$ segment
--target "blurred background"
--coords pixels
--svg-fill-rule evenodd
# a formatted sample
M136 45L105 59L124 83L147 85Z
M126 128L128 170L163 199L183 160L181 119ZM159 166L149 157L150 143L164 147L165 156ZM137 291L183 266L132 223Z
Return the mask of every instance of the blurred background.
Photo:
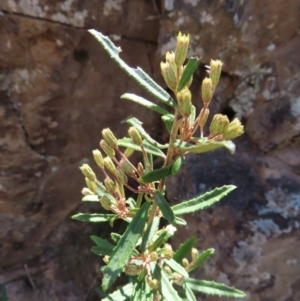
M193 276L219 281L246 291L250 301L300 301L300 40L300 4L298 0L274 1L244 0L148 0L80 0L2 0L0 4L0 283L5 284L9 301L64 301L99 300L95 292L101 281L100 266L103 260L88 251L92 245L89 235L108 235L109 229L104 225L91 225L73 221L69 217L79 211L94 212L100 209L97 205L81 205L81 190L86 185L78 167L83 163L93 164L91 151L98 147L102 128L110 127L120 139L127 132L126 117L135 116L144 122L144 126L154 138L164 142L166 134L159 116L119 98L125 92L135 93L151 99L135 82L118 69L86 29L94 28L109 36L122 50L121 57L132 67L139 66L165 88L158 65L167 50L174 50L178 30L191 35L190 56L200 56L202 63L195 75L192 87L194 103L201 110L199 90L209 59L221 59L224 63L222 77L210 107L211 115L222 112L230 118L239 117L245 126L245 134L236 140L237 150L233 156L223 150L199 156L187 156L183 170L168 182L168 198L171 203L189 198L224 184L234 184L239 187L214 208L189 216L187 227L179 228L172 243L177 246L185 236L197 236L199 250L211 247L217 249L213 258ZM199 297L203 300L220 300L216 298Z

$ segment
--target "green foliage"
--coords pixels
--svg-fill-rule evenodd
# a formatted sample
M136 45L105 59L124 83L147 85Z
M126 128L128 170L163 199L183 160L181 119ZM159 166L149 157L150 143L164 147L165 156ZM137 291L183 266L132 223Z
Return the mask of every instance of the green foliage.
M84 202L96 202L110 213L79 213L73 216L74 220L96 223L109 222L110 227L116 219L123 219L128 225L123 235L111 231L111 242L97 236L90 236L95 245L90 250L97 255L104 256L103 260L106 265L100 269L103 273L102 288L95 289L105 301L114 300L118 301L183 300L196 301L195 292L223 297L238 298L246 296L242 291L212 281L198 280L190 277L190 272L199 267L214 253L214 249L207 249L200 253L195 247L197 242L195 237L189 238L174 251L169 241L176 231L178 226L188 224L180 216L202 210L216 203L237 187L231 185L220 187L189 200L183 201L171 207L165 196L165 179L180 172L185 156L190 153L203 153L223 147L234 153L235 145L227 138L238 137L244 130L238 119L229 124L228 118L220 114L215 115L206 137L203 129L209 113L208 108L221 74L222 62L212 60L209 77L203 80L202 87L203 109L197 114L196 109L191 100L190 86L200 61L198 58L190 58L185 66L189 35L178 34L176 52L166 52L166 62L161 63L161 71L167 85L174 94L175 100L140 68L135 69L128 66L119 56L120 48L116 47L109 38L94 30L89 31L98 41L114 62L148 92L164 105L169 106L168 110L142 97L133 94L125 93L120 98L129 100L161 115L170 136L168 143L162 144L158 142L148 134L138 119L134 117L126 121L131 126L128 132L129 136L118 140L109 128L102 131L103 140L100 145L107 157L103 158L99 150L93 150L95 161L104 174L105 180L101 183L92 169L86 163L80 168L85 177L87 187L82 190ZM128 284L118 288L110 294L106 293L122 272L129 277ZM142 159L135 167L130 160L130 157L134 151L140 152ZM153 162L158 156L165 161L160 168L153 169ZM126 189L135 194L136 198L126 197ZM165 218L164 226L160 225L161 217ZM200 129L200 137L195 136L196 130ZM131 186L129 178L137 184Z

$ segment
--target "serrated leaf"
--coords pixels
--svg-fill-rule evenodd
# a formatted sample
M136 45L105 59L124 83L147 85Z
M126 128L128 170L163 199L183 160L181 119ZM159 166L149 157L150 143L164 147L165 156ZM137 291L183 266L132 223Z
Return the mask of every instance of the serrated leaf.
M176 251L173 256L173 259L180 264L181 264L183 258L187 258L189 255L192 249L195 245L197 241L198 240L194 237L191 237L183 243L179 245L178 249Z
M236 186L232 185L225 185L225 186L218 188L216 188L213 190L197 197L173 206L172 209L175 215L181 215L195 212L201 210L202 210L214 204L219 201L236 188Z
M188 272L190 272L194 270L204 263L211 255L213 255L215 250L212 248L211 248L204 251L199 255L197 259L194 263L188 270Z
M175 102L169 94L161 87L147 74L140 68L135 69L130 67L119 57L119 53L122 52L120 48L115 46L113 42L106 36L105 36L93 29L88 30L98 41L102 46L106 52L110 55L111 59L123 70L140 85L148 92L155 97L160 101L172 107L176 106Z
M84 202L99 202L99 198L98 195L87 195L83 197L82 200Z
M141 207L134 217L120 240L118 244L114 249L109 261L108 265L104 268L104 274L102 282L102 288L105 292L116 279L119 274L120 274L132 253L132 251L135 247L140 237L148 217L148 213L150 205L150 202L145 202Z
M100 300L105 301L117 301L115 300L121 301L125 301L129 299L132 295L133 291L133 284L129 283L122 287L119 287L117 290L112 293L108 295L98 288L96 291L101 297L106 294L106 298Z
M159 148L155 147L147 142L145 141L143 141L143 146L147 153L149 153L156 156L164 158L166 157L165 155ZM130 138L125 138L127 137L120 139L118 139L118 146L127 147L125 148L130 148L136 151L142 152L141 147L134 144Z
M121 96L121 99L131 100L131 101L141 105L153 111L163 115L167 114L171 114L168 111L161 107L142 97L138 96L134 94L128 93L126 93Z
M223 147L227 149L232 153L234 153L235 149L235 145L232 141L228 140L220 141L215 141L207 140L207 138L202 138L197 141L197 144L191 144L180 140L176 140L174 144L176 148L180 149L181 150L186 151L190 153L203 153L211 151Z
M74 215L73 214L72 219L84 222L90 222L94 223L105 222L109 221L117 215L113 214L105 214L91 213L93 214L85 213L78 213Z
M214 281L199 280L191 278L186 278L184 281L189 288L194 291L209 295L215 295L221 297L237 298L241 298L246 297L245 293L235 288L230 287L220 283L212 282Z
M175 216L174 224L176 225L180 225L183 226L187 225L187 222L183 219L177 216Z
M182 165L183 161L183 157L181 156L179 156L175 161L172 167L171 173L173 174L171 175L176 175L179 171Z
M111 244L105 239L92 235L91 238L95 243L98 246L93 246L91 249L92 252L97 255L101 255L103 256L107 255L111 255L114 248L115 247Z
M158 181L171 175L172 173L172 165L168 166L153 170L139 178L138 180L142 183L151 183L155 181Z
M153 238L155 233L157 230L159 225L160 219L159 217L154 217L154 218L151 223L147 228L144 234L143 235L141 245L141 251L144 252L146 252L145 251L151 242Z
M196 57L192 58L190 58L186 66L185 67L179 83L177 88L177 92L180 92L187 84L197 69L199 65L200 61L200 59Z
M126 122L131 125L135 127L143 138L150 144L160 149L164 149L168 148L168 144L163 145L159 143L152 138L150 136L144 129L142 126L142 122L137 119L137 118L134 117L129 119Z
M180 274L185 277L189 277L189 274L188 273L182 265L178 263L173 259L169 259L171 260L166 260L165 263L166 264L174 271Z
M163 217L170 223L174 223L175 217L175 216L170 206L170 205L163 195L158 191L157 190L154 196L154 197L157 204L162 213Z
M172 126L174 121L174 115L170 114L162 116L162 119L166 126L168 132L171 133Z

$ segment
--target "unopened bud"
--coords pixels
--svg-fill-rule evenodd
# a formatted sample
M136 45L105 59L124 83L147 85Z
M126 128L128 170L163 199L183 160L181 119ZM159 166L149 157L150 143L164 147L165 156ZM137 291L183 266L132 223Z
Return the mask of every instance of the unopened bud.
M201 91L202 95L202 99L204 103L205 104L209 104L209 103L211 100L213 95L213 91L212 88L213 88L212 84L212 80L209 78L205 78L202 83Z
M182 263L183 267L187 267L189 264L189 262L187 258L183 258L182 261Z
M103 168L104 167L104 163L103 158L101 152L97 149L92 151L93 155L93 156L96 163L100 168Z
M105 157L104 160L104 165L107 170L112 174L114 175L116 170L116 168L113 162L110 157Z
M171 63L165 62L161 62L160 64L161 72L166 83L169 88L173 91L175 91L177 86L177 79L176 74L170 64Z
M212 84L214 87L218 84L220 77L223 63L219 60L211 60L210 63L210 77L212 81Z
M140 134L136 128L135 127L131 127L128 129L128 133L134 144L139 145L137 146L141 146L143 141L141 136L140 135Z
M197 260L199 255L198 250L196 248L192 248L191 253L192 260L193 262Z
M115 152L113 148L104 140L102 139L100 142L100 146L105 153L108 157L113 158L115 156Z
M101 197L99 201L102 207L106 210L110 210L111 202L105 195Z
M209 129L212 136L213 135L223 134L229 124L229 120L227 116L225 115L219 114L217 114L214 116Z
M133 264L128 264L125 268L124 272L128 275L131 276L135 276L140 272L140 268L137 265Z
M223 135L223 138L226 140L231 140L243 134L244 132L244 128L242 124L241 123L238 118L236 118L231 122L230 122Z
M83 196L84 194L85 196L88 195L92 195L95 193L93 192L88 188L84 187L86 188L83 188L81 192Z
M127 184L128 180L128 179L125 173L122 169L118 168L117 170L116 168L115 176L118 182L123 185Z
M173 251L171 245L167 244L165 244L164 249L165 249L164 254L164 258L167 260L169 260L173 258Z
M84 175L84 176L88 178L92 181L95 181L96 180L96 176L95 174L91 168L88 164L83 164L80 168L80 169Z
M174 280L176 284L180 285L182 284L184 280L184 276L178 273L174 273L173 272L172 277Z
M103 258L104 263L107 264L109 263L110 257L111 256L105 255Z
M110 146L115 149L118 147L118 141L114 134L113 133L109 128L107 128L102 130L102 135L105 140L108 144Z
M185 35L180 32L179 33L177 37L177 41L175 53L175 62L178 68L179 67L185 62L185 60L187 55L189 42L189 35Z
M134 172L134 168L127 160L121 159L120 162L119 166L125 173L126 174L130 176L134 175L135 171Z
M88 188L90 190L94 193L95 193L97 188L96 183L95 181L91 181L89 178L85 177L85 181Z
M159 281L156 279L150 279L152 280L148 279L150 280L147 279L148 285L149 285L151 289L156 290L159 288Z
M108 177L104 179L104 184L108 192L113 193L116 191L116 186L115 182L110 178Z
M202 108L199 116L200 117L198 121L198 125L200 126L204 126L208 118L209 114L209 109L206 108L204 111L204 108Z
M169 266L165 265L163 268L166 274L171 275L172 273L172 271Z
M127 158L128 158L134 153L134 149L128 148L126 148L124 152L124 156Z
M188 88L184 88L179 92L177 94L178 108L179 112L182 116L187 118L188 117L190 116L192 107L191 100L191 93L189 89Z
M151 252L150 255L151 261L157 261L158 260L158 256L157 252L153 251L155 252Z

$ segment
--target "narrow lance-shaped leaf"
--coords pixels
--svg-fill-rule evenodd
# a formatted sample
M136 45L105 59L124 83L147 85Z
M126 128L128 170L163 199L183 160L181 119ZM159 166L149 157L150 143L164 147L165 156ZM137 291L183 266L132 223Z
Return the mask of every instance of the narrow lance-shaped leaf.
M154 195L156 203L161 211L163 216L168 222L172 224L174 222L175 216L168 202L162 194L158 191L156 191L155 195Z
M194 291L209 295L215 295L221 297L237 298L241 298L246 297L245 293L235 288L229 287L223 284L214 282L212 281L199 280L191 278L187 278L184 280L187 286L188 286Z
M166 157L165 155L159 148L155 147L147 142L145 141L143 141L143 146L147 153L149 153L156 156L164 158ZM141 152L141 147L134 144L130 138L125 138L127 137L120 139L118 139L118 146L120 146L133 149L133 150Z
M170 133L171 131L174 120L174 115L169 114L167 115L162 116L162 119L166 126L168 132Z
M161 107L142 97L138 96L134 94L128 93L126 93L121 96L121 99L131 100L131 101L141 105L153 111L163 115L167 114L171 114L168 111Z
M137 119L137 118L134 117L129 119L126 122L131 125L135 127L144 139L150 144L160 149L164 149L168 148L168 144L163 145L159 143L152 138L150 136L144 129L142 126L142 122Z
M102 282L102 288L105 292L116 279L119 273L120 274L132 253L132 251L135 247L140 237L148 217L148 213L150 205L150 202L145 202L137 213L132 220L119 242L117 246L115 247L108 264L104 270L104 274Z
M78 213L74 215L73 214L72 219L84 222L90 222L94 223L105 222L109 221L117 215L113 214L105 214L91 213L93 214L85 213Z
M197 301L197 300L193 292L188 285L184 282L183 281L182 287L184 291L188 301Z
M177 92L180 92L187 84L192 76L199 66L200 60L200 59L196 57L194 58L190 58L186 66L185 67L179 83L177 88Z
M105 36L93 29L88 30L98 41L102 46L106 52L110 55L111 59L123 70L147 91L155 97L160 101L172 107L176 106L175 102L169 94L161 87L147 74L140 68L135 69L128 66L119 56L119 54L121 51L120 47L116 47L112 41L106 36Z
M190 272L194 270L204 263L214 252L215 250L212 248L206 250L201 253L193 264L188 270L188 272Z
M151 183L155 181L158 181L171 175L172 173L172 165L164 167L163 167L159 169L156 169L144 175L138 179L141 183Z
M218 188L216 188L213 190L197 197L173 206L172 209L175 215L180 215L185 214L192 213L196 211L202 210L214 204L219 201L236 188L236 186L232 185L225 185L225 186Z
M192 249L195 245L197 241L198 240L194 237L191 237L182 244L180 244L178 248L174 254L173 257L174 260L181 264L183 258L187 258L189 255Z
M157 230L159 225L160 219L159 217L154 217L154 218L150 225L148 225L148 226L144 234L143 234L141 246L141 251L144 252L151 242L151 239L152 241L154 235Z

